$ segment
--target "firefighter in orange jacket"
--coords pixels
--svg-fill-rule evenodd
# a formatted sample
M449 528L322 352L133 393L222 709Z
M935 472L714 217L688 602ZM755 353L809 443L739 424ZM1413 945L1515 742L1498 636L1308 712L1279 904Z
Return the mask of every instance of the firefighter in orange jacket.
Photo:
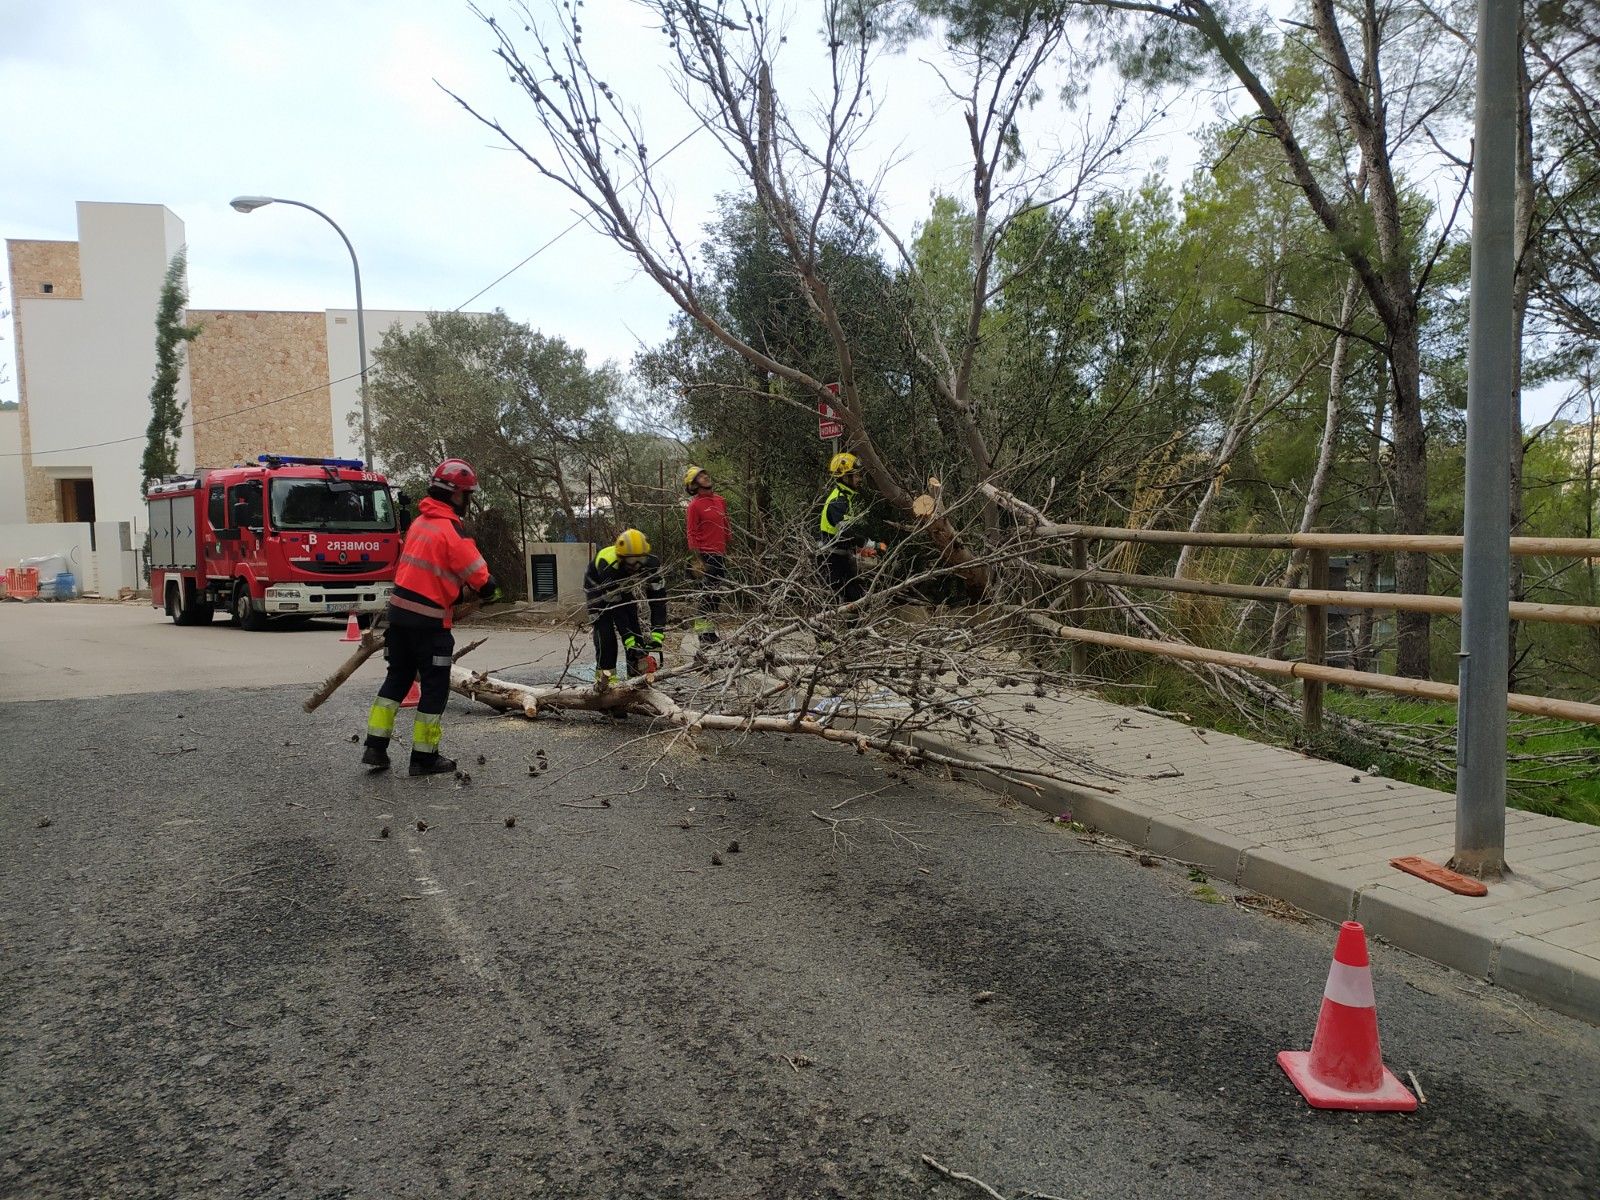
M413 724L409 775L417 776L454 772L457 763L438 754L453 658L452 610L466 587L475 588L482 599L492 603L499 590L474 542L462 534L461 522L477 484L476 473L463 459L447 459L435 469L418 514L407 530L386 615L385 652L389 670L371 708L362 764L379 771L390 767L388 752L399 708L414 680L419 681L420 696Z

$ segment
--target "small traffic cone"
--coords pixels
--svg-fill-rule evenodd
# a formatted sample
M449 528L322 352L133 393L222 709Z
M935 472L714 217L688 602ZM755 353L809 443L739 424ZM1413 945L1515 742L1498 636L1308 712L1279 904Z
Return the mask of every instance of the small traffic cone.
M416 708L420 700L420 687L418 681L413 680L409 689L400 706L402 708Z
M361 641L361 632L356 614L353 609L348 616L346 628L344 634L340 640L343 643L352 643Z
M1282 1051L1276 1060L1312 1107L1364 1111L1415 1111L1418 1099L1383 1065L1379 1043L1374 993L1364 931L1360 922L1342 922L1310 1052Z

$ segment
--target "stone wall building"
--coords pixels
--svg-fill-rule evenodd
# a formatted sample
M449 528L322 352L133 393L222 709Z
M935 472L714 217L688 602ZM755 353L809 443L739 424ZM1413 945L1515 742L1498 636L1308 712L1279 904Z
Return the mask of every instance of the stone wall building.
M76 241L6 240L19 411L0 414L0 524L127 521L142 530L144 516L139 465L143 455L154 366L155 315L167 265L184 244L184 223L162 205L79 202ZM178 464L184 471L254 460L259 452L360 457L354 310L311 312L233 311L191 307L186 317L202 331L189 345L179 393L185 412ZM426 313L366 310L369 349L395 324L408 328L425 321Z

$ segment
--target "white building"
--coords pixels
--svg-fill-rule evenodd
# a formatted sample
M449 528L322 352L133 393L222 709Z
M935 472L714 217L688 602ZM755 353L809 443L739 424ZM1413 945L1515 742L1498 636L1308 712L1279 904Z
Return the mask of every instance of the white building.
M76 241L7 240L20 411L0 413L0 529L13 524L128 522L142 535L141 462L150 412L148 396L154 372L155 317L167 264L186 243L183 222L162 205L79 202ZM203 330L188 346L179 395L186 410L178 465L185 470L251 460L262 451L361 458L359 426L349 420L359 409L354 311L286 312L191 309L186 317ZM426 313L367 310L366 332L369 349L396 323L408 328L425 320Z

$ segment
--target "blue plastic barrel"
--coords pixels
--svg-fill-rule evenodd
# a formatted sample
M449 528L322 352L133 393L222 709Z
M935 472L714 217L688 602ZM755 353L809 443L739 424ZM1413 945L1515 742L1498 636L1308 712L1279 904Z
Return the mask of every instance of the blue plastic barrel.
M59 572L55 577L54 593L57 600L70 600L77 597L75 575L71 572Z

